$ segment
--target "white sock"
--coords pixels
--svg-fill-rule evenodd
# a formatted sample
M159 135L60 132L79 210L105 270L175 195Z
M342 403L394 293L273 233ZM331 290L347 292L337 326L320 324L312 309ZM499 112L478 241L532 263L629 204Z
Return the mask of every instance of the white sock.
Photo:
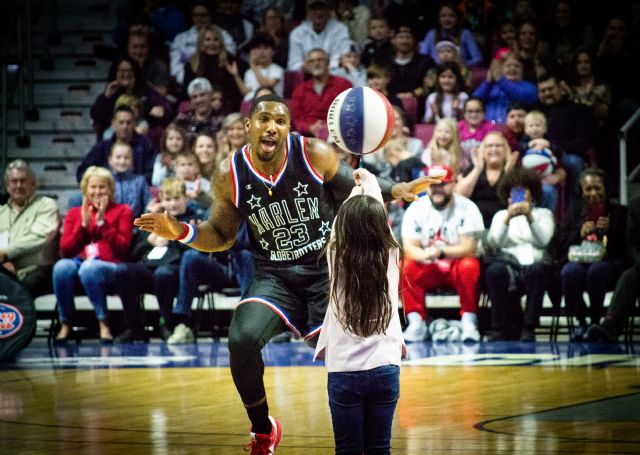
M422 322L422 317L419 313L415 312L412 312L407 314L407 317L409 324Z
M477 315L474 313L470 312L466 312L462 314L461 319L461 323L464 325L472 325L476 328L478 324L477 321Z

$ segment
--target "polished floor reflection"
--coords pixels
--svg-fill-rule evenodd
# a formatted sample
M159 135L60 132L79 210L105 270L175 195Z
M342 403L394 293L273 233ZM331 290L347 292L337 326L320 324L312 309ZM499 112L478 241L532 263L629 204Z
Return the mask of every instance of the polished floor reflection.
M404 363L401 376L401 397L394 422L392 454L453 454L640 453L640 356L636 353L640 346L531 343L504 343L474 345L418 343L409 345L410 359ZM0 365L0 441L2 453L181 454L240 454L248 440L248 422L230 377L227 344L208 341L176 347L157 342L146 345L102 346L90 340L63 348L51 348L41 339L37 339L12 362ZM268 344L264 354L271 412L282 420L285 434L278 454L333 454L333 443L326 394L326 370L312 360L312 351L302 343Z

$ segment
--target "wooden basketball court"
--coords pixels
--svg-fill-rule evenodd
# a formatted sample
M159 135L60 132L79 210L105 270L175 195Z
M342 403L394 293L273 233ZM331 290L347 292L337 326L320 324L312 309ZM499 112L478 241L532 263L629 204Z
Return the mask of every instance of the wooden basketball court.
M457 454L640 453L640 358L631 346L578 345L539 343L488 343L471 346L422 343L409 345L411 357L403 366L401 376L401 397L394 420L392 454ZM241 454L248 439L249 424L230 377L226 344L202 340L196 345L172 347L159 343L104 347L90 341L64 348L51 348L38 338L13 361L0 366L0 442L3 454ZM306 455L334 453L326 390L326 369L311 361L312 351L300 342L266 346L264 355L267 366L265 376L272 414L281 419L285 435L277 453Z

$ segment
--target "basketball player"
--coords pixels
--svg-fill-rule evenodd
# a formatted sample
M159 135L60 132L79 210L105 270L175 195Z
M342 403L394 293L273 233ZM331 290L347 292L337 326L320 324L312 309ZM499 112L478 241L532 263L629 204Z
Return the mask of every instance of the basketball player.
M247 220L256 261L256 273L252 284L242 297L232 319L229 332L230 365L233 379L251 422L251 454L273 453L283 435L280 422L269 415L263 378L264 368L261 349L271 338L287 329L304 338L309 345L315 345L328 304L329 281L326 262L317 258L329 236L334 204L346 200L353 186L353 169L341 162L330 145L318 139L306 138L290 132L291 126L290 112L283 99L275 95L265 95L254 101L246 126L250 142L223 161L213 179L213 200L210 218L196 227L180 222L168 214L145 214L135 220L135 225L170 240L179 240L201 251L211 252L225 250L233 245L241 220ZM385 199L400 198L411 200L428 185L439 181L423 177L408 183L379 182Z

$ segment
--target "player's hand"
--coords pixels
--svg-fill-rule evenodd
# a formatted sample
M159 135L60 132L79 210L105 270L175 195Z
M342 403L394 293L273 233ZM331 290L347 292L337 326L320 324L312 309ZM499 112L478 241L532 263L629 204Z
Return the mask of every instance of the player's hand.
M410 182L402 182L395 184L392 188L392 197L395 199L403 199L407 201L415 201L419 199L418 194L423 193L430 185L441 183L441 180L425 176L422 176Z
M174 217L166 211L162 213L147 213L142 215L134 220L134 225L145 231L153 233L168 240L175 240L183 233L183 225Z

